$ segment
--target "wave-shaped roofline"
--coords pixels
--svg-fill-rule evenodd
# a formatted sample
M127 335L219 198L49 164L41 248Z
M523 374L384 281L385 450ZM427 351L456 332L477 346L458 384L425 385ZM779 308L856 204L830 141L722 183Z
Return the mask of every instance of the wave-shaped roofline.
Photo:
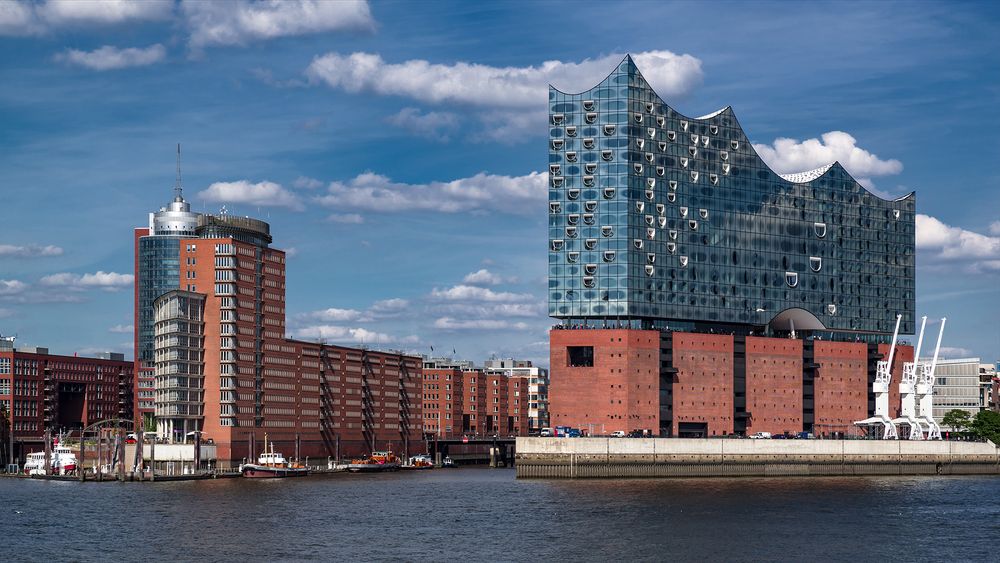
M777 173L756 151L752 142L748 142L749 147L755 157L775 175L792 183L807 183L821 178L827 175L835 168L839 168L854 182L870 195L882 201L892 203L903 201L915 196L915 191L894 199L886 199L871 191L862 184L838 161L810 170L784 174ZM663 105L672 110L681 118L692 121L706 121L728 112L741 132L749 140L745 130L740 122L730 104L713 112L700 117L691 117L682 113L665 101L646 79L630 54L626 54L620 63L595 85L576 93L566 92L557 88L550 83L549 88L564 95L577 96L594 89L609 78L624 63L629 63ZM804 176L822 169L823 173L804 181L797 182L789 179L784 176Z

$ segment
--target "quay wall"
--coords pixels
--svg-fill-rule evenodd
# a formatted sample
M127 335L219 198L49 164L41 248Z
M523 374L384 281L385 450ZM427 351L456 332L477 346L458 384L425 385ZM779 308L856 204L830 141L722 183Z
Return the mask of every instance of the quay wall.
M515 464L518 478L626 478L630 477L719 476L935 475L1000 474L1000 450L990 442L863 440L781 440L646 438L527 438L517 438Z

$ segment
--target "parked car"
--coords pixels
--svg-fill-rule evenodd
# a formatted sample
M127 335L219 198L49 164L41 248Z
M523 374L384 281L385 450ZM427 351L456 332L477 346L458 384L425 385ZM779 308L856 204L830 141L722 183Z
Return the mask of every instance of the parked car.
M611 433L611 437L618 438L623 438L626 436L626 432L623 430L619 430Z
M553 435L553 430L550 428L542 428L539 433L540 438L541 437L552 437Z
M578 438L582 436L580 429L572 428L568 428L566 432L565 436L571 438Z
M813 439L814 435L813 434L809 432L803 431L795 435L796 440L797 439Z
M751 439L771 439L772 437L771 433L767 432L758 432L750 436Z

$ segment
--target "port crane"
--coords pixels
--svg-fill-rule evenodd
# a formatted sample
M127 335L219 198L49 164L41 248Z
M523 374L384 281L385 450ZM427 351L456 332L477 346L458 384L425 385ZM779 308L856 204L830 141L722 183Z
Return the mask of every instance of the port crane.
M903 363L902 378L899 385L901 401L901 416L891 421L898 427L905 425L909 428L907 438L911 440L922 440L924 436L922 426L916 415L916 405L915 388L918 376L917 372L922 366L919 360L927 317L923 316L913 362L907 362Z
M868 427L869 426L882 427L882 439L898 439L897 429L893 421L889 416L889 386L891 382L891 369L895 351L902 314L897 314L895 327L889 353L887 359L878 361L876 365L876 378L872 385L873 392L875 396L875 409L874 416L854 423L855 425Z
M941 440L941 430L933 415L933 393L936 367L945 326L947 318L942 318L934 354L930 364L925 363L921 365L921 369L915 390L919 406L919 417L927 428L926 440Z

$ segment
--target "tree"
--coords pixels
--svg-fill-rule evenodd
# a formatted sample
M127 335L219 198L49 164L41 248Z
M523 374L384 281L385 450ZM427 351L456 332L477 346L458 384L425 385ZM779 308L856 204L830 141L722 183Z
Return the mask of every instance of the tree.
M1000 413L989 410L979 411L971 422L970 427L971 433L975 436L980 438L989 440L995 444L1000 444Z
M942 424L951 428L957 432L964 432L969 426L971 422L971 416L969 412L961 409L953 409L946 412L942 420Z

